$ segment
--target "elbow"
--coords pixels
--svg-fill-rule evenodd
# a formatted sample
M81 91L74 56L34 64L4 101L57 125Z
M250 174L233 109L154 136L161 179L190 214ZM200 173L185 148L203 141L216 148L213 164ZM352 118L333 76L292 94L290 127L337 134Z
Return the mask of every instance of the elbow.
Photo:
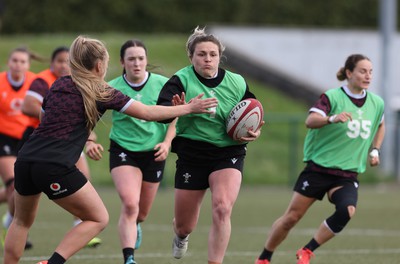
M22 107L21 111L24 115L32 117L34 117L34 115L28 108L24 107Z
M312 123L310 119L308 117L305 122L305 124L306 128L311 129L309 128L314 128Z

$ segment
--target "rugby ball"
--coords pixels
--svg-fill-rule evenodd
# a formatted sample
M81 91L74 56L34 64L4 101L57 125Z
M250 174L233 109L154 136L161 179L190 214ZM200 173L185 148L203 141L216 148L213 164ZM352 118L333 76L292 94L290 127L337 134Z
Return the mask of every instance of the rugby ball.
M264 113L262 105L257 99L249 98L241 101L233 107L228 116L226 123L226 130L229 136L234 140L238 140L242 137L248 137L248 130L252 130L254 131L258 128L260 124L263 119Z

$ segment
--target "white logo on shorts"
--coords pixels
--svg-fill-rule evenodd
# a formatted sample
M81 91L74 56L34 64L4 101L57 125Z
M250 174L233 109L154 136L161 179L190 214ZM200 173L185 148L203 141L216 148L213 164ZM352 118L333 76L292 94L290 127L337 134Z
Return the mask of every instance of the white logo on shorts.
M232 158L231 160L234 165L236 163L238 159L236 158Z
M11 154L11 149L9 145L4 145L3 149L6 154L9 155Z
M185 179L184 183L189 183L189 178L192 176L188 173L185 173L183 176Z
M162 173L160 169L158 172L157 170L157 178L159 178L160 177Z
M309 185L308 181L304 181L303 184L302 190L306 190L306 189Z
M123 152L122 151L119 155L120 159L121 157L121 162L126 162L126 160L127 154L126 154Z

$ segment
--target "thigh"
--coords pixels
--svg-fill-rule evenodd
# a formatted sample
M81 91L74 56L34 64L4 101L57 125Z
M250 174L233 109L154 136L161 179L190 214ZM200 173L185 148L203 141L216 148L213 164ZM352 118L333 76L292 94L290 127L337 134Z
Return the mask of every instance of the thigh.
M334 188L329 191L329 199L333 204L338 205L344 203L346 206L351 205L355 207L357 206L358 196L359 183L358 183L357 179L347 178L343 178L345 179L338 179L337 187Z
M70 195L66 197L58 199L52 200L57 204L69 212L73 215L83 220L87 220L99 222L103 221L104 219L108 217L108 213L104 204L97 192L88 180L85 185L77 191Z
M315 198L304 196L304 195L297 192L294 192L292 196L291 200L285 213L285 215L289 215L295 218L295 219L299 219L302 218L307 211L311 206L317 199Z
M142 180L142 174L141 170L137 167L125 165L126 166L122 166L114 167L111 171L111 175L118 193L120 197L123 202L132 202L137 203L139 200L141 190Z
M202 201L207 190L189 190L175 189L175 223L176 227L187 226L193 228L197 223L200 212Z
M210 188L212 195L212 202L213 206L222 203L226 204L231 207L232 207L236 200L240 189L242 179L242 175L240 171L236 169L230 168L219 170L212 172L209 178Z
M14 156L0 156L0 175L3 182L5 184L10 180L14 178L14 164L16 160L16 157Z
M27 226L31 226L33 223L36 216L40 198L40 194L32 195L27 196L21 195L17 192L14 193L15 205L14 218L21 224Z
M140 211L139 214L140 217L146 217L149 212L154 201L159 187L160 183L147 182L143 181L142 184L140 196L139 207Z
M77 160L76 166L83 174L89 181L91 177L90 172L89 165L86 157L84 153L82 152L78 161Z

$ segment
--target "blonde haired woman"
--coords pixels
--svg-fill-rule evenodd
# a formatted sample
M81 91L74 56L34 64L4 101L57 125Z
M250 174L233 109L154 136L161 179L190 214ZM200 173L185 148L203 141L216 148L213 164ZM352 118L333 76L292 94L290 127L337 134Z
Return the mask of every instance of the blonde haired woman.
M108 86L104 79L108 66L109 56L105 46L101 41L80 36L73 41L70 50L70 58L71 76L66 76L59 79L54 83L43 103L40 124L19 152L15 167L15 215L6 237L5 246L4 263L11 264L18 263L23 251L28 232L35 219L41 193L42 191L59 206L83 220L80 224L75 226L66 234L49 259L39 263L48 264L62 264L81 249L107 225L109 218L108 213L100 197L92 185L75 166L89 135L99 118L107 109L111 109L146 120L162 120L191 113L210 113L207 109L217 105L216 98L201 100L202 95L198 96L188 104L171 107L147 106L124 95L113 88Z

